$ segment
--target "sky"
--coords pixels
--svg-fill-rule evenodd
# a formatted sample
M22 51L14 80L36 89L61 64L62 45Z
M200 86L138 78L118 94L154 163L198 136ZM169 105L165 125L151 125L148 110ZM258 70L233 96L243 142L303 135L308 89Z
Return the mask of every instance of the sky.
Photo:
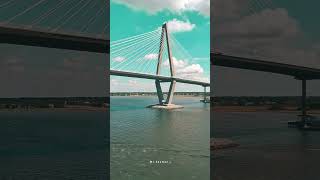
M278 62L316 68L320 68L320 33L319 35L320 25L317 21L319 14L318 9L320 2L316 0L302 1L280 0L214 0L211 4L211 17L212 21L211 26L211 47L214 51L230 55L261 59L262 60ZM300 90L301 83L290 77L268 73L213 66L212 69L212 81L214 88L211 92L217 96L293 96L300 95L301 89ZM307 94L310 96L320 95L320 80L307 81Z
M110 11L110 39L111 43L126 38L155 30L161 26L164 22L168 23L170 36L174 36L179 41L183 47L193 58L179 57L172 46L173 51L172 55L174 60L175 68L180 77L184 77L188 79L194 79L209 82L210 78L210 0L183 0L171 1L167 0L163 1L137 0L111 0ZM154 80L147 80L141 79L120 77L112 76L110 83L111 92L135 92L139 91L156 92ZM128 63L123 61L131 61L125 57L113 55L112 48L110 53L111 70L114 66L116 70L119 63ZM203 91L203 88L195 85L189 85L177 83L177 87L176 91ZM157 59L153 57L151 66L155 67ZM169 69L164 63L164 68ZM152 53L152 57L158 54ZM149 55L142 53L142 56ZM167 89L166 84L163 89ZM115 54L119 51L114 50Z
M0 44L0 98L21 97L53 97L96 96L103 97L108 95L109 81L106 72L108 66L107 55L103 54L66 50L24 46L18 45ZM10 23L5 23L5 25L24 27L36 22L33 27L27 27L33 29L39 29L47 31L52 31L58 28L57 33L81 34L86 36L103 37L108 36L108 29L104 29L109 23L109 19L107 11L106 1L92 1L89 3L84 1L72 0L65 1L59 6L57 2L53 1L44 1L28 11L24 11L34 4L35 0L27 0L23 1L9 1L13 3L5 5L1 1L0 14L0 24L11 19ZM53 12L47 16L48 12ZM37 20L43 18L41 22ZM55 7L59 7L52 11Z
M173 21L184 22L185 27L189 27L190 31L174 33L175 38L196 58L191 64L199 64L203 70L204 78L210 67L205 65L209 62L207 55L209 46L209 33L211 29L211 48L216 51L232 55L257 58L264 60L280 62L316 68L320 68L320 26L318 22L320 1L316 0L303 1L281 0L217 0L211 1L211 12L209 6L209 1L201 0L181 0L177 1L165 0L117 0L112 2L111 17L118 17L112 22L112 39L121 39L153 30L158 27L165 21ZM109 77L105 76L109 60L105 54L99 54L73 51L0 44L0 97L33 97L56 96L104 96L108 93L109 85ZM266 73L219 67L212 67L213 75L211 79L214 89L210 91L217 95L272 95L300 95L300 82L290 77ZM101 35L108 36L108 28L104 32L104 28L108 23L107 8L99 3L105 4L105 1L92 1L87 7L88 12L76 13L83 4L76 0L68 0L66 5L35 26L43 29L58 27L68 17L66 13L70 10L69 15L76 14L65 24L59 28L59 32L80 32L80 29L92 19L94 19L92 26L88 35ZM117 78L112 78L110 84L114 91L120 90L155 90L153 82L145 82L139 79L129 78L118 81ZM43 1L48 4L40 4L37 10L26 13L14 19L11 23L15 25L25 25L29 24L53 7L54 1ZM5 21L30 5L32 0L27 0L8 6L0 7L0 23ZM320 81L308 81L307 95L320 95ZM195 89L201 91L201 87L191 85L186 89L191 90ZM96 15L100 8L104 9L104 14ZM138 83L143 85L137 86Z

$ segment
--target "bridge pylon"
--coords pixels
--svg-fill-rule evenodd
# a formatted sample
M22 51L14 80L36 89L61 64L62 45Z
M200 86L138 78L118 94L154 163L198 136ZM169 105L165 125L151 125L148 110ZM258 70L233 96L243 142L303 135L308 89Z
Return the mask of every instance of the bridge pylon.
M162 55L164 50L165 51L164 47L164 43L166 43L167 47L168 56L169 62L170 72L170 76L173 78L175 75L174 63L173 61L171 49L170 45L168 28L166 23L165 22L162 26L162 30L161 34L159 50L158 57L158 61L157 66L156 75L160 76L162 60ZM173 79L169 81L170 83L170 85L166 99L164 99L164 94L161 87L161 82L165 82L157 79L156 78L155 82L159 103L160 104L150 106L156 108L170 109L183 108L183 106L176 105L172 104L173 97L175 92L176 80ZM168 81L164 81L167 82L169 82Z

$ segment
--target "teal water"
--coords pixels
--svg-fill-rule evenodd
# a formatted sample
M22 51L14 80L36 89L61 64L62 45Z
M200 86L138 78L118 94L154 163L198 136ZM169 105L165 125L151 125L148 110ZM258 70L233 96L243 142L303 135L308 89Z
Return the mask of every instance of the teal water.
M212 120L213 126L212 132L215 137L221 137L230 139L241 145L236 148L215 151L212 155L212 168L211 172L215 180L298 180L308 180L319 179L320 140L320 131L300 131L295 128L288 128L287 122L290 121L298 120L296 112L289 113L277 112L213 112Z
M210 105L201 103L199 97L175 97L174 104L184 105L184 109L170 110L163 110L146 108L146 106L157 103L156 97L111 97L110 107L111 149L111 180L161 180L165 179L176 180L187 180L198 179L205 180L210 178L210 154L209 147L210 125ZM155 161L167 161L164 163L155 163Z
M107 179L107 131L107 113L103 112L4 112L0 112L0 179L39 180L62 180L66 179L71 180L88 180L86 179L98 180Z

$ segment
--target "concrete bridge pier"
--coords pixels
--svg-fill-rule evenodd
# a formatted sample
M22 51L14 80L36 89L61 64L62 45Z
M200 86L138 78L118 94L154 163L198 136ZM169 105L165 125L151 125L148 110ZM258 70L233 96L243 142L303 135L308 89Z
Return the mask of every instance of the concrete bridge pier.
M161 84L162 83L158 80L155 81L157 93L159 102L159 104L152 105L148 106L149 108L162 109L178 109L183 108L183 106L172 104L173 96L174 96L175 88L176 81L174 80L171 81L168 93L165 101L164 96L164 95L162 91Z
M300 119L301 120L288 122L289 127L290 126L294 126L300 128L305 128L307 125L307 120L311 117L307 115L306 102L306 81L308 81L304 78L297 78L295 79L301 80L301 97L300 104L301 114L299 115Z
M204 89L203 99L201 100L200 101L204 103L210 103L210 98L207 98L207 93L206 88L208 87L204 86L203 85Z
M307 114L306 107L306 79L302 79L302 89L301 104L301 112L302 118L301 120L303 125L307 124L306 123Z
M300 119L299 121L288 122L288 125L297 127L302 130L320 130L320 124L319 119L317 119L313 116L307 114L307 97L306 93L307 83L307 79L305 78L300 78L301 82L301 103L300 108L301 106L301 114L299 115Z

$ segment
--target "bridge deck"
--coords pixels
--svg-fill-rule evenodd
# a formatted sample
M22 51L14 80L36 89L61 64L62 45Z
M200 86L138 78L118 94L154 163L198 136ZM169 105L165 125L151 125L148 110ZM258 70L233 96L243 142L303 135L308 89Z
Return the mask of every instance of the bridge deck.
M88 37L84 36L77 35L61 34L50 32L31 30L13 27L8 27L0 26L0 43L23 45L32 46L54 48L84 51L100 53L109 53L109 40L101 38Z
M206 87L210 86L210 83L202 82L201 81L189 80L184 79L175 77L161 76L149 74L136 73L132 72L122 71L114 70L110 70L110 75L122 76L129 77L141 78L148 79L160 80L164 82L168 82L172 80L176 80L176 82L199 85Z
M280 74L292 76L296 78L297 79L320 79L320 69L311 68L293 65L286 64L267 61L263 61L259 60L232 56L215 53L211 53L211 63L214 65L228 67L244 69L268 72Z

